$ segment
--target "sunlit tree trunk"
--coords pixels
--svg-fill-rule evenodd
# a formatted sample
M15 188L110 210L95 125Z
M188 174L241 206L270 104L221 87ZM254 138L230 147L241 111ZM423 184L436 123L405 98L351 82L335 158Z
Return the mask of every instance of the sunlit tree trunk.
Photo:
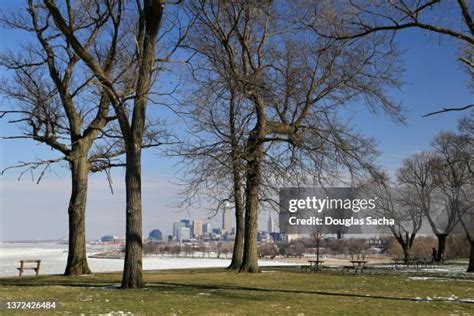
M258 219L258 214L259 194L261 179L261 161L263 157L263 146L257 137L251 135L248 141L247 149L249 156L247 166L246 189L246 202L245 225L244 251L242 264L239 271L242 272L260 272L258 264L258 248L257 241Z
M74 275L91 274L87 261L86 245L85 222L85 215L87 198L88 182L89 164L87 155L88 149L76 148L71 156L74 158L70 163L72 184L70 199L68 210L69 230L69 243L67 265L64 275Z
M142 272L143 249L142 234L142 212L141 189L141 150L139 145L135 150L132 149L128 151L126 157L127 161L126 172L126 239L124 269L122 284L122 288L139 288L144 286Z

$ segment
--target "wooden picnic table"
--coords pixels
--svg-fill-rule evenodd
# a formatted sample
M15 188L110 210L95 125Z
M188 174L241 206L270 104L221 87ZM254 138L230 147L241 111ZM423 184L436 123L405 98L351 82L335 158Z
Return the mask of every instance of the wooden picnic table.
M439 263L431 259L426 259L410 258L407 260L399 258L393 258L393 265L394 269L398 269L403 266L409 268L410 266L417 269L422 268L429 268L429 267L433 268Z
M366 264L369 261L363 260L350 260L351 263L354 270L354 273L357 273L359 271L362 273L364 269Z

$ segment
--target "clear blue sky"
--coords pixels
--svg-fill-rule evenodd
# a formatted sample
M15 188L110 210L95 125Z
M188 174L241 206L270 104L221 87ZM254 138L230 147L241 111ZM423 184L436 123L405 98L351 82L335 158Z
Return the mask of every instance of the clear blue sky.
M461 106L474 102L474 97L467 88L467 76L457 62L457 46L452 40L431 35L419 30L409 30L399 34L396 41L404 52L402 56L406 71L400 75L405 84L400 91L394 91L392 95L406 107L407 125L397 125L384 116L368 113L363 106L356 106L350 115L356 128L367 136L374 137L382 154L378 162L391 172L400 166L402 159L414 153L428 148L433 137L442 130L452 130L456 128L457 120L463 113L453 112L422 119L422 115L445 106ZM18 172L12 171L0 178L1 191L0 202L0 240L41 239L53 239L67 236L67 205L70 188L67 168L56 168L38 185L27 176L20 182L17 181ZM174 207L178 199L176 194L179 188L173 183L178 170L175 160L158 156L157 150L147 150L143 157L143 175L144 231L146 235L152 228L159 228L166 234L171 233L172 222L188 216L192 219L206 219L208 210L198 207L188 210L180 210ZM124 235L124 211L125 203L122 170L113 170L115 194L111 196L104 175L91 175L87 215L87 235L90 240L106 234ZM38 158L56 157L55 153L43 146L32 142L16 140L0 141L1 156L0 170L21 160L28 161ZM0 51L18 49L18 44L28 39L22 32L0 29ZM4 136L18 134L17 129L0 119L0 134ZM6 10L20 6L23 2L10 0L1 2ZM169 122L176 119L167 111L164 115ZM161 113L162 109L152 108L150 112ZM6 75L3 68L0 72L1 77ZM219 220L214 218L214 224L218 224ZM0 98L3 107L6 101Z

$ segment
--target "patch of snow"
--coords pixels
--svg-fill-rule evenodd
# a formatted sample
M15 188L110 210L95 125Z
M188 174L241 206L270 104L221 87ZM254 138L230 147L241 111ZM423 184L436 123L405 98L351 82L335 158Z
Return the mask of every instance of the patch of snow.
M408 279L413 280L427 280L430 278L428 277L418 277L414 276L416 277L408 277Z

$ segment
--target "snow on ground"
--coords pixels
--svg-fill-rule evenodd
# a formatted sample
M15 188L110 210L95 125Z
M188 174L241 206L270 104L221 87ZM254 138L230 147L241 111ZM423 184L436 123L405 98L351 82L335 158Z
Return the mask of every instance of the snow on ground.
M0 243L0 277L10 276L14 276L18 275L19 260L25 260L32 259L41 260L40 274L63 274L67 260L67 245L55 243ZM144 256L144 270L155 270L224 267L230 265L230 259L202 258L197 254L195 258L148 256ZM446 265L432 268L423 268L419 269L407 268L389 271L405 275L412 280L426 280L432 278L437 278L453 276L474 281L468 273L465 273L466 265ZM116 259L88 258L89 266L93 272L110 272L123 270L123 259ZM299 265L308 263L306 259L302 260L260 260L259 265L264 266ZM88 247L89 255L111 251L114 247L95 245ZM327 258L325 264L337 267L347 263L347 260L331 259ZM370 265L375 268L387 269L388 265ZM24 274L33 274L33 270L27 270ZM420 273L429 275L416 275Z
M41 260L40 274L63 274L67 260L67 245L45 243L41 244L27 243L23 244L0 244L0 277L11 276L18 276L19 260L23 260L34 259ZM144 270L189 269L187 268L224 267L230 265L230 259L200 258L149 257L145 255L143 265ZM104 272L123 271L124 259L104 259L88 258L89 266L93 272ZM291 265L291 263L273 260L260 260L259 265L266 266ZM27 270L24 275L33 274L33 270ZM91 253L102 250L100 249L95 249Z

